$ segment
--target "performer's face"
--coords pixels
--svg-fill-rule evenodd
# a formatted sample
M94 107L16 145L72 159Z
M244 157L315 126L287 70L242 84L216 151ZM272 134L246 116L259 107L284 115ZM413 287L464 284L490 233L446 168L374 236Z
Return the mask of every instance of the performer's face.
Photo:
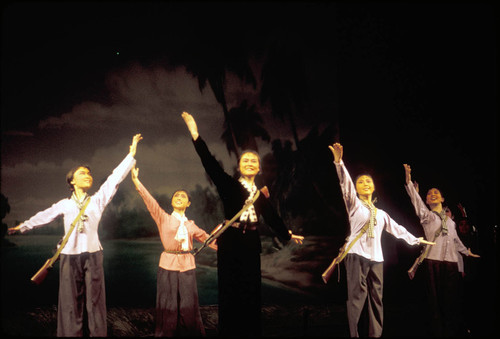
M73 181L72 179L71 183L75 188L79 188L83 190L84 191L86 191L91 188L93 181L93 179L89 170L90 169L88 169L84 167L79 167L75 172L73 176Z
M467 221L468 220L462 220L458 223L460 233L465 234L466 234L470 231L470 227Z
M426 201L428 205L438 204L444 202L444 198L442 196L440 191L436 188L431 188L428 192L426 197Z
M252 153L244 153L241 157L239 165L241 175L243 176L250 177L254 177L259 173L260 169L260 165L258 156Z
M176 210L184 210L188 207L189 207L191 203L189 200L188 194L184 191L178 191L174 193L174 194L171 201L171 204L175 211Z
M356 184L356 190L359 195L365 196L372 195L375 189L374 185L373 180L370 176L366 175L362 175L357 179Z

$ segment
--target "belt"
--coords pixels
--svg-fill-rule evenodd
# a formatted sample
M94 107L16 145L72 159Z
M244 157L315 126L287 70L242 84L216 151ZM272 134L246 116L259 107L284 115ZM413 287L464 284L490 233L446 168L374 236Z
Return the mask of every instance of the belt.
M190 251L174 250L164 250L165 253L174 254L189 254L193 252L194 251Z
M230 226L235 228L243 230L243 232L247 231L253 231L257 230L257 223L249 223L251 224L244 222L233 222ZM228 222L228 220L224 221L227 222Z

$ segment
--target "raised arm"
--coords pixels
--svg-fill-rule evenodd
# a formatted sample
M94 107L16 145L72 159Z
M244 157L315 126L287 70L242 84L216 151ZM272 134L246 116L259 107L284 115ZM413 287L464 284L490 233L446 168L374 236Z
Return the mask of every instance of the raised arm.
M189 131L191 133L192 139L196 141L199 136L197 125L195 120L193 117L193 116L186 112L183 112L182 115L181 115L184 120Z
M131 177L134 184L137 190L138 189L139 189L141 185L140 181L138 177L139 173L139 168L138 168L134 166L131 171Z
M334 157L334 162L339 179L339 183L341 188L344 201L349 215L357 203L357 195L355 186L342 160L343 156L343 146L339 143L334 143L329 147Z
M411 179L411 169L410 165L406 164L403 164L403 165L405 169L405 181L406 185L408 185L412 182ZM419 190L419 187L417 181L413 182L413 186L414 186L418 194Z
M135 167L131 169L131 177L137 191L143 200L150 214L157 225L159 230L162 223L162 218L168 215L161 207L155 199L143 185L138 178L139 174L139 168Z
M411 182L411 167L407 164L403 164L405 171L405 181L407 185Z

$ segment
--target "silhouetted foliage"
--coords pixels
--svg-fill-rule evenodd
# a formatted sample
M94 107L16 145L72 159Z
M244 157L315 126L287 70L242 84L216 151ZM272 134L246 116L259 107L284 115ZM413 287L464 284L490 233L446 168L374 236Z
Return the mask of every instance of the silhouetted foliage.
M313 129L305 138L300 141L301 145L300 149L293 152L290 141L273 140L273 154L268 154L263 157L262 175L259 179L263 185L267 185L270 191L270 198L294 232L302 234L327 235L344 235L347 231L346 223L347 219L336 172L328 145L333 141L335 129L327 128L320 135L317 129Z
M248 101L244 100L239 107L233 108L229 111L227 119L224 122L224 131L221 137L225 144L229 153L239 154L233 146L232 141L232 132L234 132L237 145L240 149L245 150L249 149L258 151L258 148L256 138L260 138L264 141L269 142L271 137L263 126L263 120L255 105L248 105Z

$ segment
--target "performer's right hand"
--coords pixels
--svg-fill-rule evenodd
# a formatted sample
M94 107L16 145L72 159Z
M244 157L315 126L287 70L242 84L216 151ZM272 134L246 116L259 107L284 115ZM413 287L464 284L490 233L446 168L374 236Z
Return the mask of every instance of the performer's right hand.
M342 161L343 151L343 146L339 143L334 143L333 145L329 146L330 150L331 150L333 155L334 155L334 160L336 163L340 163L341 159Z
M10 228L8 228L8 233L9 235L17 233L19 230L20 232L21 224L18 225L18 226Z
M405 179L407 186L411 181L411 169L410 165L406 164L403 164L405 171Z

